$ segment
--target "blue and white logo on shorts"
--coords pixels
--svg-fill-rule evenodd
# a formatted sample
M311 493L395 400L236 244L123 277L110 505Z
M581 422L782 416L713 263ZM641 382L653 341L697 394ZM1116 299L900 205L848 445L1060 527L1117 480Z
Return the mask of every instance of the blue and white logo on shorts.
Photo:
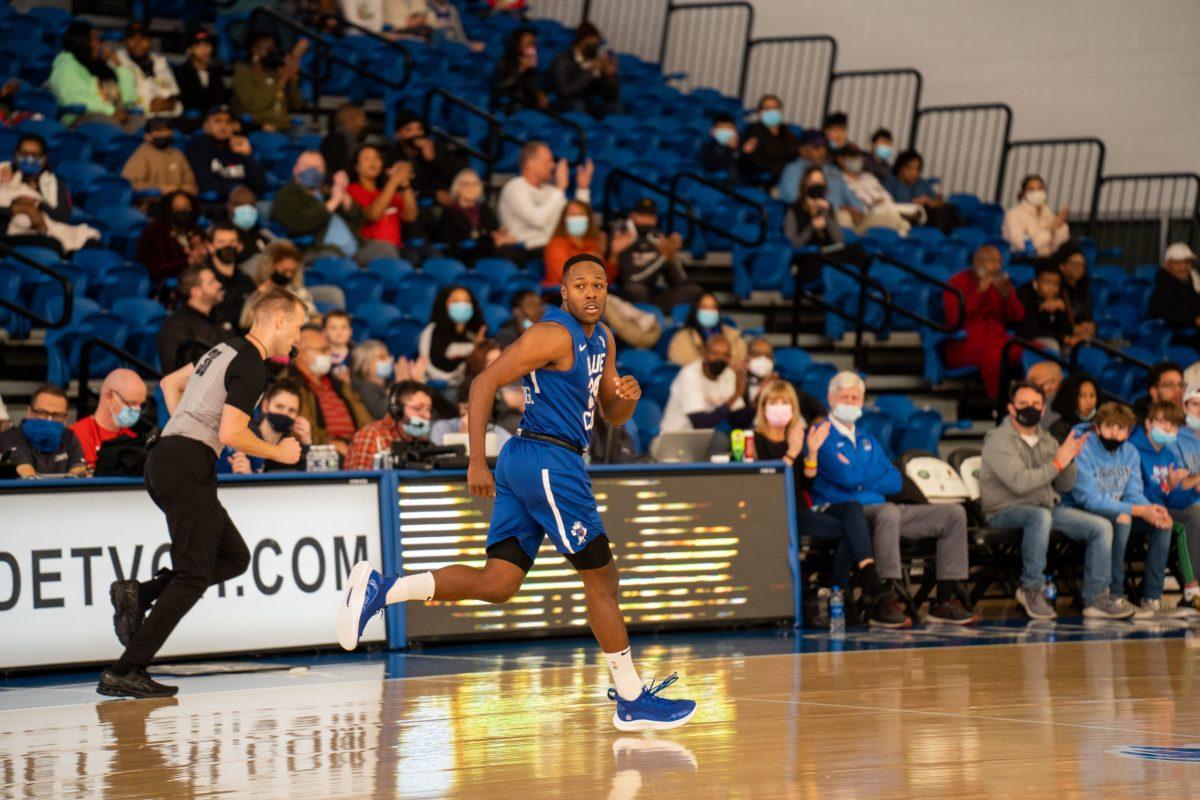
M571 534L576 540L577 546L582 546L586 540L587 536L587 530L581 522L575 521L571 529Z

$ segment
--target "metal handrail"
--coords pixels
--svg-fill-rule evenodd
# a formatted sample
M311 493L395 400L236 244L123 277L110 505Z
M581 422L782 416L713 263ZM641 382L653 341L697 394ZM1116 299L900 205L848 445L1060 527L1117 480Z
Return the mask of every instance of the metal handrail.
M89 387L91 354L94 348L98 347L111 353L130 365L143 376L159 380L163 379L163 373L152 365L139 358L129 351L98 338L93 337L86 340L81 347L78 361L77 380L78 392L76 402L77 418L81 419L92 411L92 400L96 395Z
M881 283L866 275L863 267L833 260L823 260L823 268L832 269L859 281L859 299L857 313L852 313L824 299L822 295L802 285L799 272L794 273L795 288L791 332L791 347L797 347L799 339L799 303L804 300L854 324L856 332L856 364L859 359L858 349L861 345L862 332L882 333L889 328L891 321L891 311L895 305L891 299L890 291ZM867 324L865 308L867 300L880 305L884 312L884 320L878 325ZM877 295L869 295L868 287L876 291ZM822 252L819 257L827 255Z
M332 11L320 14L322 19L334 19L340 27L351 28L359 33L384 44L399 54L404 64L404 78L399 82L401 86L407 83L415 70L415 59L411 52L400 42L386 37L375 31L349 19L339 12Z
M64 327L70 322L73 312L73 287L70 281L60 272L44 265L24 255L8 244L0 241L0 254L5 258L10 258L49 276L61 285L64 293L62 310L57 320L52 320L38 314L31 309L21 306L0 296L0 305L10 311L28 318L40 327L55 329Z
M658 194L667 194L660 185L619 167L613 167L605 177L603 197L602 218L605 225L609 225L620 210L615 207L616 184L620 181L628 181L643 187ZM688 223L687 239L689 240L694 236L696 224L702 221L689 201L683 198L677 198L677 202L685 208L680 214ZM669 214L666 221L666 229L674 230L674 219Z
M1090 339L1080 343L1072 349L1070 357L1070 364L1072 368L1078 367L1079 353L1082 348L1089 347L1094 347L1121 361L1144 370L1149 371L1153 368L1153 364L1128 354L1099 339Z
M754 247L763 243L767 237L769 219L766 208L763 204L744 196L728 185L699 175L689 171L681 171L672 178L669 191L665 193L671 201L668 211L668 223L672 224L675 211L675 203L686 199L679 192L678 188L680 183L687 179L713 189L744 205L751 207L758 215L758 236L752 240L746 239L734 231L727 230L701 217L696 217L695 222L702 228L720 234L743 246Z

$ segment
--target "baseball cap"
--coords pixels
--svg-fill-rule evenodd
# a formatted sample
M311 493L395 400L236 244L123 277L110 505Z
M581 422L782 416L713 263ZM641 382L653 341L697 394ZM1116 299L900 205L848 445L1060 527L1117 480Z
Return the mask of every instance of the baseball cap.
M1185 404L1191 400L1194 399L1200 398L1200 383L1190 384L1186 387L1183 399Z
M127 39L133 36L138 35L149 36L145 24L139 21L132 21L125 27L124 36Z
M202 28L198 28L190 33L188 40L188 45L190 46L203 41L213 42L213 34L207 30Z
M817 147L823 147L828 145L827 139L822 131L814 129L804 131L800 138L800 145L805 145Z
M657 215L658 211L655 201L649 197L643 197L637 201L633 208L633 213L652 214Z
M1189 245L1183 242L1177 242L1170 245L1166 250L1163 257L1164 262L1171 261L1196 260L1197 256L1191 249Z
M207 111L205 117L206 119L218 114L229 114L232 118L233 114L231 107L226 104L219 104L210 107Z

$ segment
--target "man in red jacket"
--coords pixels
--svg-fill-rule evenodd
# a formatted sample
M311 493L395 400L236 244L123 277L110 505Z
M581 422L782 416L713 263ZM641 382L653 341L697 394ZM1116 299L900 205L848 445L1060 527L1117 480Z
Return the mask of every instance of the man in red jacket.
M972 269L962 271L951 277L949 283L962 292L965 302L965 318L963 323L966 339L947 343L945 352L948 365L952 367L975 366L979 369L989 398L996 399L999 394L1002 349L1011 337L1006 330L1024 319L1024 310L1007 274L1002 271L1002 261L1000 251L992 245L983 245L974 252ZM945 318L951 324L958 320L961 310L952 292L946 291L943 295ZM1015 364L1020 357L1020 349L1014 348L1010 355Z

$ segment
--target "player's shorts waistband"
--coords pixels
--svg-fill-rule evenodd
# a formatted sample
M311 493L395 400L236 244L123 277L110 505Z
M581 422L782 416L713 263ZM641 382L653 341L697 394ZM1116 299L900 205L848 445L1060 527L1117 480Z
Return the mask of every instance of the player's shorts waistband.
M582 457L585 450L572 443L557 437L545 434L529 431L518 427L515 435L520 438L547 443L561 447L570 451Z

